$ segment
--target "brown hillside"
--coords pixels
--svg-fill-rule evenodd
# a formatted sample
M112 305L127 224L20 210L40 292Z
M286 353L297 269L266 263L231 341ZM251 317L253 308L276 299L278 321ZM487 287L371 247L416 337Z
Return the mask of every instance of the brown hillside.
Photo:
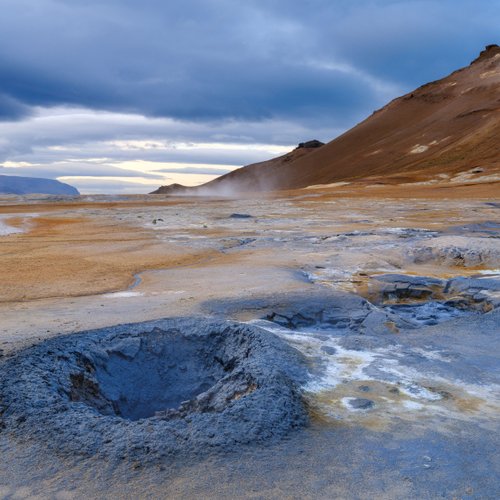
M474 169L485 174L500 173L500 46L490 44L469 66L454 72L446 78L427 84L393 101L344 134L320 148L299 148L286 155L267 161L247 166L220 177L195 190L203 194L231 192L302 188L306 186L370 178L374 181L393 183L422 181L439 176L443 178Z

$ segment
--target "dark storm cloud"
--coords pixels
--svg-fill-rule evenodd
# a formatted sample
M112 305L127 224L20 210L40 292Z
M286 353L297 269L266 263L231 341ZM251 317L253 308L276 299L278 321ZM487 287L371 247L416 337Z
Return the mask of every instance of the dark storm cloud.
M334 53L375 76L397 82L408 89L439 78L469 63L479 55L479 51L487 44L499 42L500 4L499 0L485 1L463 0L440 0L386 1L376 0L368 2L357 2L358 7L348 11L340 24L331 32L324 31L320 34L324 44L331 44L334 48Z
M23 105L50 106L64 104L193 120L232 118L250 120L278 117L301 121L311 117L349 124L402 88L407 89L463 64L497 35L500 16L498 2L434 0L404 1L386 0L334 1L186 0L182 2L103 0L3 0L0 24L0 117L12 119L24 116ZM379 78L379 86L369 78Z
M463 64L497 35L500 18L498 1L382 1L378 0L334 1L185 0L181 2L102 0L3 0L0 21L0 92L14 100L3 107L6 118L19 118L23 112L12 104L18 102L30 105L76 104L95 109L117 110L192 120L223 118L254 119L276 117L296 119L307 117L338 119L336 113L347 123L380 102L398 87L409 88ZM375 76L388 86L385 92L361 77L359 71ZM325 64L333 62L344 68Z
M55 178L67 176L102 177L128 177L132 178L136 177L161 180L165 177L159 173L144 173L102 164L94 165L87 163L71 162L61 162L61 163L49 165L39 164L34 164L10 167L0 164L0 174L50 178Z
M168 2L149 0L108 1L3 0L0 21L0 92L12 100L10 105L4 103L4 118L22 117L22 104L49 106L64 104L193 120L232 118L250 120L278 117L299 121L311 117L348 123L380 104L399 89L407 89L463 64L498 34L499 16L498 2L446 1L291 1L227 0ZM369 78L379 78L379 86Z
M81 168L106 170L109 164L135 160L223 165L242 165L275 156L263 150L211 148L177 149L173 148L132 150L110 145L111 141L153 139L204 143L290 145L313 138L328 141L398 95L468 64L486 44L499 42L500 0L185 0L181 2L158 0L2 0L0 7L0 161L27 162L38 165L70 165L67 160L81 160ZM102 165L91 163L101 157Z
M0 120L17 120L26 117L30 112L29 107L8 95L0 93Z

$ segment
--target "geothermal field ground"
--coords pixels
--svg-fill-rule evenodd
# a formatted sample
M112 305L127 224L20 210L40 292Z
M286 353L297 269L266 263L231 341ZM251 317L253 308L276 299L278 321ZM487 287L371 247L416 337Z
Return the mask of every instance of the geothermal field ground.
M500 207L497 182L472 185L338 186L232 199L154 196L82 196L78 197L6 196L0 199L0 497L14 498L498 498L500 278Z

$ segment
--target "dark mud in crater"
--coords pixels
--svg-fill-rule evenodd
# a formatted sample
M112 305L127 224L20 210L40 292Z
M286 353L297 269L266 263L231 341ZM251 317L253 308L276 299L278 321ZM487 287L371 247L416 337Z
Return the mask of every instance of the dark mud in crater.
M258 328L234 323L209 321L202 319L176 319L113 327L55 338L23 351L3 361L0 367L0 430L19 440L37 439L57 452L104 456L116 459L153 460L170 455L187 454L202 455L218 449L229 450L246 443L274 442L291 430L306 424L307 415L298 386L308 376L301 355L277 337Z
M220 341L213 342L214 338L194 337L190 338L175 330L167 332L157 328L142 338L124 339L107 351L108 356L104 359L92 361L88 358L83 361L85 371L70 375L72 385L70 396L73 401L82 401L97 409L101 413L107 415L115 415L132 420L137 420L165 414L186 405L199 395L209 390L228 373L234 370L236 363L233 358L226 362L218 356L220 348ZM248 391L254 384L244 376L241 384L243 389Z

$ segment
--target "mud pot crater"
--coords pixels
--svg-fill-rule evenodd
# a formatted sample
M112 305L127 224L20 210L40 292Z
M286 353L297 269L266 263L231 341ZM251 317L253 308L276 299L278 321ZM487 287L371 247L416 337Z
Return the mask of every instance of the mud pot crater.
M201 319L173 319L95 330L51 339L6 358L0 366L0 431L20 440L35 440L60 453L106 456L117 459L152 460L181 453L203 454L220 449L227 450L246 443L276 441L293 429L306 424L307 414L299 387L308 375L302 355L277 337L254 326Z

